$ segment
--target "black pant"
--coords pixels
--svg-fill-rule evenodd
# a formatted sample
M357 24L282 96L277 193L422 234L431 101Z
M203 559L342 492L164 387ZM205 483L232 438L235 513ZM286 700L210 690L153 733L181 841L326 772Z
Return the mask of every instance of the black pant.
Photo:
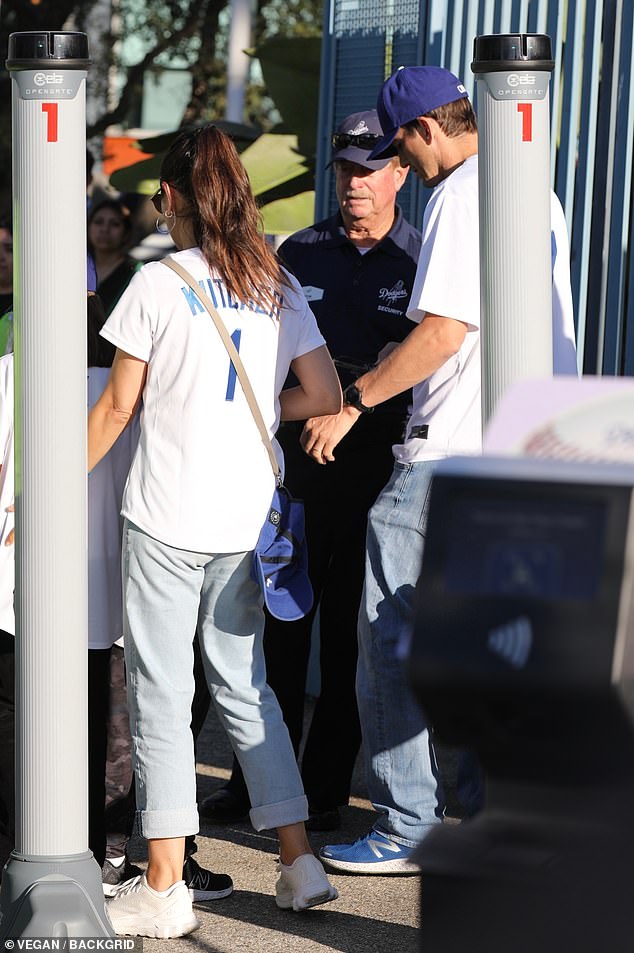
M0 629L0 871L6 862L14 846L15 830L15 663L15 641L14 636Z
M110 659L111 649L89 649L88 654L88 741L89 815L89 846L99 866L103 866L106 850L105 800L106 791L105 774L107 754L108 720L109 709Z
M286 458L285 483L294 495L304 499L309 559L309 572L315 595L314 611L297 622L280 622L267 614L264 642L268 682L276 694L297 754L302 736L306 680L313 620L319 604L321 690L306 741L301 768L305 790L312 811L323 811L348 803L352 774L361 739L355 689L357 658L357 621L365 571L365 537L368 511L391 475L393 464L392 444L402 441L403 421L399 414L378 414L362 416L335 451L335 462L321 467L302 451L299 442L302 425L284 424L277 433ZM241 785L235 761L231 790L247 790Z

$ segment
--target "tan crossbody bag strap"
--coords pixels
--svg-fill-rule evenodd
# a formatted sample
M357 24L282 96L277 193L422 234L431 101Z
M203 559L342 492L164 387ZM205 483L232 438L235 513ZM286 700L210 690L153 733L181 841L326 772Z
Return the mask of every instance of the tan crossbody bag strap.
M175 272L189 285L208 312L214 323L225 346L240 382L246 399L269 457L278 486L282 482L280 469L269 435L243 363L235 346L211 299L185 268L169 256L160 262Z

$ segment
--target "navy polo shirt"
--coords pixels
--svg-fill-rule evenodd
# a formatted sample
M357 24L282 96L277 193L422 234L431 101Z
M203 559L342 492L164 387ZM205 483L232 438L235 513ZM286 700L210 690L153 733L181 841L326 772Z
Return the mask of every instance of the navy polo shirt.
M295 274L301 285L333 358L361 365L357 371L338 368L343 388L364 373L364 366L376 363L379 351L389 342L401 342L413 328L412 322L406 317L415 276L422 239L420 232L405 220L397 206L395 221L389 233L378 243L362 254L346 235L340 213L291 235L280 247L279 254L284 264ZM411 400L411 390L377 406L377 411L404 413Z

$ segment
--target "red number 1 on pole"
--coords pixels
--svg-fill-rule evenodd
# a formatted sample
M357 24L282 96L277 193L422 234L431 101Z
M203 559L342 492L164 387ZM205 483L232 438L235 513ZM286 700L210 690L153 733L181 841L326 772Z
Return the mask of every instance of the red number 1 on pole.
M52 103L42 103L42 111L47 114L47 142L58 142L58 105L57 101Z
M532 141L532 102L517 103L517 110L522 116L522 141L527 142Z

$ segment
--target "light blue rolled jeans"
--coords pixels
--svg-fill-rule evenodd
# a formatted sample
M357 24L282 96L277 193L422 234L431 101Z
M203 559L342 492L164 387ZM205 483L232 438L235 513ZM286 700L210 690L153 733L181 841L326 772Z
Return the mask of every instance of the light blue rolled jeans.
M405 846L415 846L443 818L444 798L430 734L420 707L408 683L403 662L397 649L410 641L413 628L415 587L420 574L429 502L429 495L434 464L425 462L406 464L396 462L390 479L370 511L368 521L365 581L359 616L359 657L357 673L357 691L369 798L379 815L373 827Z
M145 838L181 837L198 831L194 753L191 726L191 705L194 691L193 638L197 628L209 690L245 776L252 806L250 817L255 830L279 827L307 819L308 807L291 742L276 697L267 684L263 648L264 618L260 588L250 575L252 553L208 554L178 549L155 540L126 519L123 540L124 641L128 678L128 698L136 780L138 829Z

